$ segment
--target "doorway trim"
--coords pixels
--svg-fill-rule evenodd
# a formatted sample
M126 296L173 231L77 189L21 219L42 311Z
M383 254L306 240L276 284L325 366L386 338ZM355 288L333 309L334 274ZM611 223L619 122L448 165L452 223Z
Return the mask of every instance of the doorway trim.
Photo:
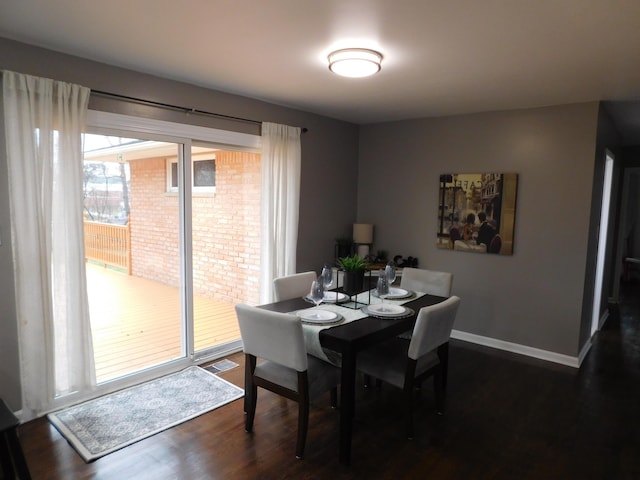
M613 176L613 169L615 160L615 156L610 150L605 149L605 163L600 218L598 236L598 243L596 261L596 271L594 289L591 329L591 336L593 336L603 325L607 317L607 312L601 316L602 293L607 245L607 241L609 222Z

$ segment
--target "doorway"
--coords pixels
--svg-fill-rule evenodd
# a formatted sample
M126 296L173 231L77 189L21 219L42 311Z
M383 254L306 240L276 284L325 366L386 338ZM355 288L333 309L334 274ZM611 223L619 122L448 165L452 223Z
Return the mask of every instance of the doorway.
M622 283L630 283L640 279L640 264L632 260L627 262L626 258L640 259L640 167L628 167L624 169L619 222L617 234L617 241L616 252L619 252L615 261L615 279L612 296L614 303L618 303L623 293Z

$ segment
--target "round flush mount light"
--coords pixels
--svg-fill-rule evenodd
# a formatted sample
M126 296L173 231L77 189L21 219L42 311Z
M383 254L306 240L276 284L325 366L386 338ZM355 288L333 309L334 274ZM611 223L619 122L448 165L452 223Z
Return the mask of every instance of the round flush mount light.
M342 76L356 78L369 76L378 72L381 68L382 54L374 50L355 48L337 50L328 55L329 69L334 73Z

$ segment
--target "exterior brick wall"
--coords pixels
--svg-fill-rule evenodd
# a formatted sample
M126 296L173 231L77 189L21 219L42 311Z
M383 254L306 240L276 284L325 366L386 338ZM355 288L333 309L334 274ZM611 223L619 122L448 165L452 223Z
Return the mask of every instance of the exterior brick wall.
M260 230L260 154L219 150L216 154L216 193L194 193L192 197L192 219L193 277L195 294L205 296L214 300L232 303L245 302L257 305L259 298ZM179 287L179 237L178 194L166 192L166 158L131 161L130 222L131 226L132 274Z

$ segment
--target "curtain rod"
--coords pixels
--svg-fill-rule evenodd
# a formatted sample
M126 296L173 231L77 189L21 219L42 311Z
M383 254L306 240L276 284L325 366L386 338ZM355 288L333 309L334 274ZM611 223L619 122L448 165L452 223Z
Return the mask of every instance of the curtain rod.
M154 101L142 99L114 93L97 90L91 90L91 94L95 94L99 96L113 98L130 101L140 104L168 109L177 111L181 111L187 114L195 114L214 117L234 121L250 123L260 125L263 123L258 120L244 118L206 111L194 108L183 107L175 105ZM305 133L309 130L305 127L302 127L300 132Z

